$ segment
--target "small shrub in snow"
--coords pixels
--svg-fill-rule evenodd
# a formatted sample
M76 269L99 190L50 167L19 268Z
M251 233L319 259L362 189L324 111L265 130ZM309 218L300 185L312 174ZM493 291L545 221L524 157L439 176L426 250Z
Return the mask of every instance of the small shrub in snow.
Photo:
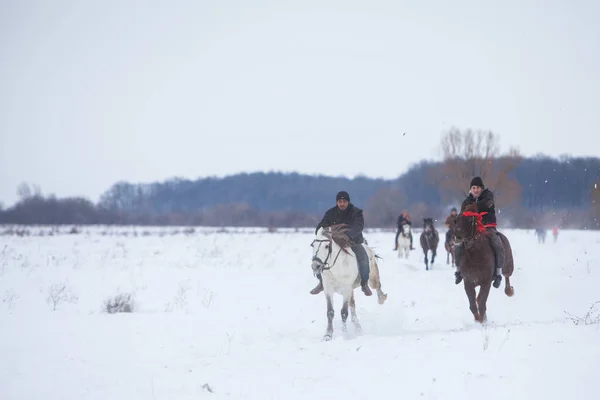
M211 290L207 289L205 289L204 292L204 296L202 302L202 303L205 308L209 308L215 296L215 292Z
M572 321L576 325L587 325L600 324L600 307L598 307L600 304L600 300L591 305L588 311L583 317L575 316L567 312L565 312L568 316L567 318Z
M2 300L2 304L6 304L6 305L9 311L13 308L13 305L18 298L19 300L19 296L14 292L15 291L11 289L6 291L4 299Z
M77 303L78 298L70 289L65 283L61 283L59 284L54 284L49 287L48 295L46 299L47 304L49 305L52 311L56 311L59 305L63 303Z
M171 311L176 308L179 309L184 309L187 305L187 293L190 288L186 283L187 282L183 281L179 283L179 287L176 295L173 302L166 303L165 311Z
M122 293L118 295L105 301L103 308L106 312L110 314L117 313L129 313L133 312L133 302L132 295L128 293Z

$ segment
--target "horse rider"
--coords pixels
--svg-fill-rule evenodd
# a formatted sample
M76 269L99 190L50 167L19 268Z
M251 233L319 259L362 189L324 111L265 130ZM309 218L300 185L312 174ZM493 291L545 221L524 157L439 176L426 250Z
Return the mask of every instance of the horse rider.
M447 245L450 243L451 237L452 232L456 223L457 217L457 209L454 207L452 207L450 215L446 218L445 222L445 226L448 230L446 234L445 244Z
M505 251L499 235L497 234L494 196L492 191L486 189L481 178L477 176L473 178L470 184L470 190L469 194L462 204L461 209L462 213L468 204L476 203L478 208L479 213L486 212L488 213L482 216L482 221L487 231L492 232L489 236L491 246L495 254L495 268L493 286L498 288L502 279L502 268L504 264L505 256ZM463 277L460 272L460 263L464 250L463 245L455 244L454 248L456 265L455 280L456 284L460 283Z
M397 241L400 234L402 233L403 229L403 225L408 224L412 228L412 224L411 219L409 215L406 211L403 211L397 220L397 231L394 243L394 251L397 250L398 244L397 246ZM412 229L411 229L410 236L410 250L414 250L413 243Z
M361 279L361 288L366 296L371 296L372 293L368 285L370 270L369 259L367 253L362 244L364 240L362 233L364 226L363 210L350 203L350 195L345 191L339 191L336 196L336 206L327 210L324 216L317 226L315 232L317 232L322 226L323 228L338 224L348 224L350 229L346 234L352 243L351 248L356 256ZM323 285L320 273L317 277L320 283L309 292L314 295L323 291Z

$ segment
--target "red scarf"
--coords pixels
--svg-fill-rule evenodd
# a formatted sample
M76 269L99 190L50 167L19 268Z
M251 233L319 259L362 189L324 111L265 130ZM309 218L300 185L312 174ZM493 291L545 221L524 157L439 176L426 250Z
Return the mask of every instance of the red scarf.
M482 212L480 213L468 211L463 213L464 216L469 217L475 217L476 219L476 228L478 232L483 232L485 231L487 227L494 227L498 225L496 223L492 223L484 225L482 222L482 216L486 214L488 214L488 212Z

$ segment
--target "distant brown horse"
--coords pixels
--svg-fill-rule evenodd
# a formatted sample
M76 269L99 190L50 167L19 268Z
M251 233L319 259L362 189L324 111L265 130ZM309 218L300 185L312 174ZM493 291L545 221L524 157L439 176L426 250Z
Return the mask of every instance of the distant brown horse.
M451 258L452 264L451 264L454 268L455 264L454 247L454 235L452 231L452 229L450 229L450 237L448 242L445 242L445 248L447 252L447 264L450 264L450 258Z
M431 264L433 264L435 259L438 245L439 241L439 237L438 233L433 224L433 218L424 218L424 229L420 236L420 243L424 253L424 261L426 266L426 270L429 270L428 252L430 249L432 253Z
M464 282L464 288L469 300L469 307L476 321L482 323L487 320L486 305L492 282L495 268L495 255L488 236L497 232L487 231L482 222L482 213L477 213L477 204L471 204L458 216L454 231L456 245L463 244L464 250L460 267ZM498 232L501 238L505 251L505 261L502 274L505 278L505 294L510 297L514 295L514 290L510 283L510 278L514 269L512 250L509 241L503 234ZM479 293L476 297L476 286L480 286Z

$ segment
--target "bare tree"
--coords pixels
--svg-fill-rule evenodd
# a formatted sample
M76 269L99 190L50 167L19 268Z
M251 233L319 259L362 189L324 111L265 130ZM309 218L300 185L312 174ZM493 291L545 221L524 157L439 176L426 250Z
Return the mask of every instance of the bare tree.
M17 195L21 201L33 197L42 197L42 192L40 186L37 184L30 185L26 182L21 182L17 188Z
M372 227L376 227L395 226L396 219L407 205L407 197L398 190L390 187L386 187L379 190L369 198L366 205L365 214L365 225Z
M600 226L600 181L595 183L591 191L591 207L593 222L593 227L599 230Z
M511 148L507 154L500 156L499 137L495 132L468 129L463 132L453 126L441 139L441 148L443 156L443 167L440 171L439 182L450 199L462 198L467 194L471 179L475 176L480 176L483 180L485 185L493 190L496 197L503 206L509 205L516 201L520 195L521 188L517 180L511 174L519 164L522 158L517 149Z
M32 197L32 191L28 183L24 182L23 182L18 185L17 190L17 195L21 201L22 200Z

